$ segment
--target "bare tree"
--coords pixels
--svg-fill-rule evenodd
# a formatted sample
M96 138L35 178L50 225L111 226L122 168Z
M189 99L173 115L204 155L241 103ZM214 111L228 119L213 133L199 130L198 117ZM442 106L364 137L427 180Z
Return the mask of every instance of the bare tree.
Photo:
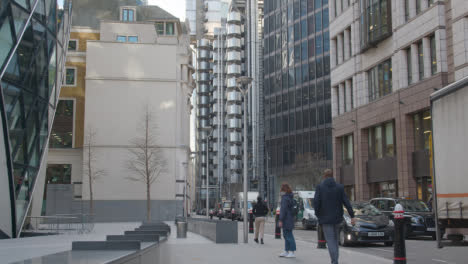
M96 154L94 149L96 133L93 127L90 126L89 125L85 135L84 154L84 162L83 162L85 170L84 171L84 175L88 177L88 183L90 199L89 202L89 207L90 215L94 215L94 206L93 187L94 181L106 174L105 170L100 169L96 168Z
M165 172L167 163L161 148L157 144L158 128L156 122L156 115L150 110L148 105L146 105L145 111L138 129L139 129L140 134L131 140L132 147L128 149L132 157L128 162L127 167L134 174L127 177L128 180L144 183L146 188L147 210L147 220L151 221L151 185L157 180L161 174Z

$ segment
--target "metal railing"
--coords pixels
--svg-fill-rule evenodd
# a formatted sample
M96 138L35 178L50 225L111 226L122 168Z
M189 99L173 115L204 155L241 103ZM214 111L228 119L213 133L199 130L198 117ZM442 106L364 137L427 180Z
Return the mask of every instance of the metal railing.
M86 233L90 233L94 228L94 215L88 214L56 214L58 215L46 216L28 216L29 224L25 230L34 232L39 233L54 233L58 234L75 233L82 234Z

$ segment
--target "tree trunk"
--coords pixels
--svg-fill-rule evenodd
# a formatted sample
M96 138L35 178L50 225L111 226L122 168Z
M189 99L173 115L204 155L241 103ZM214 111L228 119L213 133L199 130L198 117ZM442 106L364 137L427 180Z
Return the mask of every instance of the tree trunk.
M150 189L150 185L148 182L147 187L147 221L150 221L151 219L151 206Z
M92 173L91 154L91 145L90 147L91 142L89 142L88 147L88 171L89 183L90 201L90 215L93 215L94 211L93 197L92 180L93 180Z

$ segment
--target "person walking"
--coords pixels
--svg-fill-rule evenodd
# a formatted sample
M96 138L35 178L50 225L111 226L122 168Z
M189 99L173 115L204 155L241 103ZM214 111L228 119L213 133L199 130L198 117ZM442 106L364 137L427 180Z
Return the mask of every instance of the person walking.
M314 203L315 214L318 218L323 230L325 238L328 248L332 264L338 264L339 252L338 238L339 234L339 227L343 220L343 206L345 206L351 218L352 225L355 225L354 213L349 200L344 191L344 185L336 183L333 177L333 171L327 168L324 172L322 183L318 185L315 192Z
M261 244L264 244L263 237L264 239L264 233L265 217L268 213L268 208L264 202L263 201L261 197L257 197L257 202L253 208L253 213L255 217L255 236L254 240L256 243L260 243L259 242L258 238L260 237Z
M285 241L285 251L278 256L280 257L295 258L296 245L295 240L293 234L294 225L294 221L293 206L294 206L293 195L291 187L286 183L282 183L280 191L282 197L281 200L280 212L279 221L279 227L283 229L283 234Z

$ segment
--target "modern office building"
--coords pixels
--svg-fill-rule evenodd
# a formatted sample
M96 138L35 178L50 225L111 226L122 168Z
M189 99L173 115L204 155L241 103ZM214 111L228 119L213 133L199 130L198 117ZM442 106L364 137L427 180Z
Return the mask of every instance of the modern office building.
M289 182L295 190L309 190L319 183L323 168L332 166L332 144L330 76L329 13L329 0L265 1L264 25L264 98L265 142L265 162L268 162L267 173L271 200L276 200L279 194L278 187L283 182Z
M65 77L64 70L70 24L71 1L23 1L1 0L0 7L0 87L2 101L0 105L1 118L0 141L0 172L0 238L13 237L18 237L21 231L29 212L33 198L37 199L36 195L41 186L40 174L45 170L47 147L53 119L56 109L62 81Z
M230 199L238 192L242 190L242 171L244 166L248 166L248 190L258 190L263 193L266 189L263 166L263 144L259 144L263 138L261 114L262 110L261 92L263 87L261 42L263 26L263 1L230 1L227 13L224 7L225 2L205 1L205 11L206 21L217 20L217 26L212 30L214 22L205 22L202 27L203 34L195 33L198 39L197 44L197 79L198 83L197 92L197 151L199 158L199 180L197 185L200 203L199 207L205 207L206 188L205 181L207 174L210 192L210 206L220 199ZM254 79L249 89L247 98L248 110L244 113L242 105L244 99L237 87L236 79L241 76L248 76ZM248 129L248 153L243 153L243 129ZM244 128L243 119L244 114L248 115L248 127ZM249 163L244 165L242 159L244 154L248 156ZM220 3L222 8L214 8L215 12L211 14L211 6L217 7Z
M168 220L182 214L184 193L190 201L191 177L191 166L189 158L189 116L191 108L189 99L193 88L190 41L187 25L157 6L141 6L139 2L134 0L117 1L111 0L95 2L76 0L66 66L67 77L61 92L51 138L46 170L44 174L43 204L37 204L37 214L51 215L58 214L89 214L90 194L89 175L89 135L94 134L91 143L93 169L101 176L92 181L95 221L139 221L146 217L146 185L129 179L135 172L129 170L127 166L131 156L131 150L135 148L133 139L141 134L141 122L147 106L154 114L156 148L160 150L166 164L166 169L151 186L152 218Z
M386 0L372 1L368 0L352 1L330 1L331 74L333 125L334 167L336 176L344 185L349 196L356 200L363 200L380 196L388 197L403 196L427 201L432 192L431 171L430 165L431 131L430 94L439 89L467 75L468 20L466 16L468 8L465 0L434 1L430 0Z

